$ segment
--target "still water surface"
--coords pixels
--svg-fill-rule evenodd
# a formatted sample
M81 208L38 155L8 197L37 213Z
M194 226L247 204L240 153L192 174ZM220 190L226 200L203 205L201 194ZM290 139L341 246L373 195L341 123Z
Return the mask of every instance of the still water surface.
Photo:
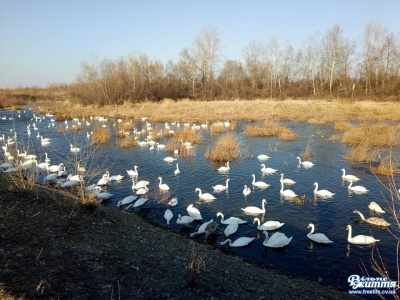
M185 227L176 223L177 214L187 215L187 205L192 204L200 210L204 221L220 221L215 215L221 211L226 217L235 216L247 220L230 238L234 240L243 236L257 238L249 246L229 249L227 244L220 247L223 251L261 266L275 269L284 273L313 280L321 277L325 283L344 290L348 289L347 278L353 274L364 275L360 267L363 263L373 277L378 275L370 269L371 246L348 245L346 226L351 223L354 235L360 234L371 235L380 240L377 246L391 273L396 275L396 241L387 230L359 222L359 216L351 212L357 208L367 217L377 215L368 209L368 204L373 200L386 210L385 198L387 191L365 165L354 165L343 159L349 148L338 141L328 140L335 133L332 124L320 125L301 123L287 123L283 124L301 137L298 141L282 142L275 138L250 138L243 135L244 124L239 123L236 130L242 144L243 157L230 163L230 171L226 174L218 173L219 164L212 164L203 154L219 137L210 135L208 129L199 129L203 137L201 144L196 147L196 156L178 159L170 164L162 160L172 153L141 147L122 149L117 144L115 120L101 122L94 120L80 121L82 130L74 133L69 130L57 133L57 128L71 127L75 122L51 122L51 117L44 117L42 121L32 121L33 111L27 110L20 113L5 111L0 112L0 137L3 133L6 139L17 133L20 149L28 148L38 156L39 162L43 162L45 151L51 159L51 164L67 163L74 159L69 149L71 144L83 148L79 155L87 161L87 165L98 166L102 171L109 170L111 175L124 175L123 181L111 183L106 190L114 195L111 200L103 205L116 208L117 202L132 193L132 179L125 173L137 164L139 173L137 180L150 180L149 202L131 213L143 213L153 222L167 229L163 215L167 205L159 203L158 176L170 187L169 199L177 197L179 201L177 206L170 208L175 213L168 229L188 236L200 226L202 222L195 222ZM293 238L290 244L281 250L263 247L264 236L253 223L254 216L245 215L241 209L247 206L261 206L262 199L267 199L266 214L257 216L264 221L275 220L285 223L278 231ZM95 155L87 156L94 151L86 134L104 124L111 129L112 137L109 144L95 148ZM306 199L304 205L299 205L280 196L280 172L297 183L287 187ZM356 184L365 186L370 192L364 194L348 193L348 183L341 181L342 169L362 179ZM316 232L324 233L334 242L330 245L320 245L307 238L309 222L316 226ZM305 150L307 143L311 145L315 165L308 169L300 167L296 158ZM252 193L245 198L242 192L245 184L252 187L252 173L256 176L256 181L261 180L271 185L265 189L252 188ZM318 182L320 189L326 189L336 194L332 199L314 199L314 182ZM223 231L226 225L219 225L220 234L207 242L214 248L220 248L219 242L226 240ZM209 203L201 202L195 192L198 187L205 193L211 193L218 199ZM226 178L230 179L228 192L214 192L212 186L226 183ZM261 163L278 170L276 174L264 176L261 172ZM42 147L37 133L52 139L50 146ZM262 163L256 158L261 153L272 157ZM138 121L134 124L139 131L145 127L145 122ZM389 223L394 224L391 214L387 213L382 215ZM86 184L96 183L101 178L101 173ZM177 177L174 173L177 161L181 172ZM153 128L163 129L165 124L152 124ZM173 130L181 130L183 126L170 125ZM204 243L204 234L196 238L199 242ZM32 134L26 134L28 125ZM167 144L167 139L159 143ZM386 178L378 178L385 183Z

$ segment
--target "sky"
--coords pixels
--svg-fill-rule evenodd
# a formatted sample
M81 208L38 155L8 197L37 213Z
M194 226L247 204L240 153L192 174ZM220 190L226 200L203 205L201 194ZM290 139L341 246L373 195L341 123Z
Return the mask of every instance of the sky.
M182 0L116 0L112 1L100 0L0 0L0 88L36 87L47 87L48 84L71 83L76 81L76 77L81 71L82 62L89 62L95 59L115 59L133 54L145 54L152 60L160 60L164 63L171 59L176 63L179 59L179 54L184 47L193 47L193 42L203 29L210 27L217 29L221 41L222 51L225 59L243 60L243 49L253 41L267 44L273 36L278 39L279 45L290 44L298 51L314 34L323 35L337 23L342 29L344 37L360 44L365 26L369 21L374 21L389 29L398 39L400 35L400 0L289 0L285 1L251 0L204 0L200 1Z

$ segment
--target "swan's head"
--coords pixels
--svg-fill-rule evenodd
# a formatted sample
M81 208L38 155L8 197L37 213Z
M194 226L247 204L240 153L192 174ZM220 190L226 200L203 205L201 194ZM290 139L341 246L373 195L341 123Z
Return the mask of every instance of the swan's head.
M158 176L158 180L161 180L163 178L159 177Z
M346 230L351 230L351 225L347 225Z
M309 224L308 224L307 228L311 228L315 226L311 223Z
M265 204L268 202L266 201L268 200L264 199L263 198L262 203L266 203Z
M253 221L253 224L260 221L259 218L255 217Z
M219 211L216 215L217 217L222 216L224 215L220 212Z
M265 164L261 164L261 167L264 168L265 168Z
M314 182L313 186L314 184L314 186L318 184L317 182Z
M200 192L200 190L201 189L197 188L195 189L195 193L198 192Z

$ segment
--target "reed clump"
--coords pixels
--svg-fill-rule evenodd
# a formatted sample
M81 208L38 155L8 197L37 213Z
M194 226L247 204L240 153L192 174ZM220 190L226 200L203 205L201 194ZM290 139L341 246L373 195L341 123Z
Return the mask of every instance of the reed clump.
M234 160L238 158L240 153L240 145L238 137L233 133L229 132L221 136L216 142L213 148L206 149L205 156L207 158L214 162L225 162Z
M379 149L377 147L373 147L368 144L369 143L363 142L357 145L353 145L348 154L344 155L343 157L348 160L360 162L375 162L377 157L379 153Z
M118 127L120 129L118 130L129 131L133 131L134 129L134 124L129 122L124 122L126 123L120 123Z
M259 137L266 137L268 136L277 137L282 140L287 141L292 140L296 140L300 137L299 136L295 134L289 129L287 127L281 126L275 123L265 121L263 125L261 126L248 126L246 127L244 132L246 136Z
M217 135L225 132L232 131L236 129L236 122L234 121L227 122L229 121L225 122L216 122L212 124L211 123L210 130L211 135Z
M92 138L92 144L105 144L109 142L111 134L110 131L110 129L101 127L102 128L96 128L93 133Z
M138 146L138 142L131 136L124 136L124 137L118 140L118 143L119 147L123 148L127 148L136 147Z
M372 172L376 174L388 176L392 176L400 173L396 163L394 163L391 156L389 156L384 158L379 162L378 166L372 166L370 167L371 171Z
M356 126L350 126L343 134L342 142L347 144L358 145L362 143L372 146L392 146L396 145L400 141L399 126L395 126L385 123L380 122L376 123L370 123L364 122Z
M200 133L196 132L193 130L188 128L184 128L183 130L175 132L173 136L174 136L174 139L183 143L184 142L188 142L192 144L192 145L196 145L200 144L202 140L202 136Z

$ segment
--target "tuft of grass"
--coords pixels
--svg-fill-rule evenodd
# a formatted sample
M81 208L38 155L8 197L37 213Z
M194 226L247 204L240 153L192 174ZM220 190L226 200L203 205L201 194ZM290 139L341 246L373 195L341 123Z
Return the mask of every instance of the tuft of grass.
M119 124L118 128L120 129L118 130L129 131L133 131L134 129L134 124L129 122L127 122Z
M195 248L195 244L193 242L193 246L190 254L189 255L189 259L188 263L186 267L188 275L187 278L187 283L186 287L193 288L197 287L198 283L198 278L199 274L206 269L206 256L207 255L198 253Z
M237 136L233 133L226 133L218 139L212 149L207 149L204 156L214 162L224 162L231 161L238 158L240 153L240 144Z
M246 127L244 132L246 136L259 137L265 137L270 136L277 137L282 140L287 141L292 140L296 140L299 138L298 135L294 134L291 130L283 126L281 126L275 123L272 123L267 121L265 122L264 122L263 126L248 126Z
M88 211L93 212L97 209L98 209L100 205L98 200L97 200L95 196L91 196L89 197L85 198L82 204L83 204L83 207Z
M133 137L129 136L125 136L125 137L121 139L118 141L118 145L122 148L129 148L138 146L138 143Z
M313 154L311 142L310 138L309 141L307 143L305 151L300 154L300 156L304 158L305 159L311 160L313 156L312 154Z
M379 153L379 149L375 147L371 147L369 144L364 142L357 145L352 146L348 154L344 155L343 157L348 160L360 162L375 162L376 158Z
M95 129L92 136L92 144L104 144L109 142L111 133L110 134L110 129L101 127Z
M382 175L391 176L395 175L400 173L398 167L397 169L397 164L393 163L391 156L388 156L381 160L378 166L371 166L370 168L373 173Z
M223 123L225 122L216 122L210 125L210 134L213 135L217 135L225 132L232 131L236 129L236 122L234 121L230 121L232 122Z

